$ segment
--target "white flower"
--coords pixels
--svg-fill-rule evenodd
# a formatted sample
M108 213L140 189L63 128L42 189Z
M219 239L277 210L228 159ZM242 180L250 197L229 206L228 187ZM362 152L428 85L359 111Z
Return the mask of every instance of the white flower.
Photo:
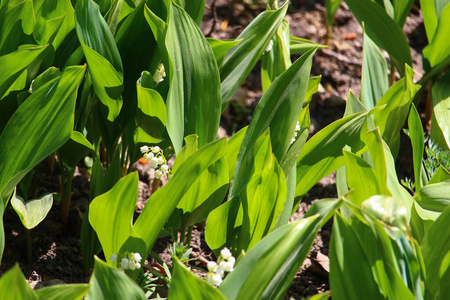
M160 151L160 147L159 146L155 146L153 147L152 148L153 152L159 152Z
M165 162L163 157L159 156L161 157L158 157L158 164L161 165L165 163L163 162Z
M299 122L298 120L295 128L295 131L300 131L301 127Z
M165 76L166 76L164 65L161 63L158 67L153 76L153 80L157 83L161 82L163 81Z
M220 275L213 273L209 273L207 277L207 281L213 285L215 286L219 286L222 282L222 277Z
M130 270L135 270L136 269L136 265L133 263L129 263L128 267L129 267Z
M158 164L159 161L157 157L152 157L150 161L150 164L152 168L155 168L159 165Z
M273 47L273 42L271 39L266 49L264 50L267 52L271 51Z
M150 153L145 153L143 157L147 160L149 161L152 160L152 159L154 156L152 152L148 152Z
M169 167L165 164L163 164L160 168L161 172L164 173L168 173Z
M134 258L134 259L136 262L140 262L142 259L141 255L139 255L141 254L137 252L133 254Z
M129 266L129 260L126 258L122 258L121 262L121 266L123 269L127 269Z
M217 264L217 263L213 261L209 261L207 264L208 271L210 272L214 272L215 268L216 270Z
M221 253L222 258L226 260L232 256L232 255L231 251L227 248L226 247L222 249L220 255Z
M149 151L149 147L145 145L145 146L140 147L140 149L141 153L145 153Z
M163 173L159 170L156 170L155 173L154 177L157 179L160 179Z
M228 262L230 261L221 261L219 264L219 268L224 271L228 272L232 272L234 270L233 266L234 268L234 263Z
M113 253L110 258L110 260L114 263L117 259L117 255L114 253Z
M232 264L233 268L236 260L235 257L231 256L228 260L229 263Z
M136 269L137 269L141 268L141 264L139 262L135 264Z

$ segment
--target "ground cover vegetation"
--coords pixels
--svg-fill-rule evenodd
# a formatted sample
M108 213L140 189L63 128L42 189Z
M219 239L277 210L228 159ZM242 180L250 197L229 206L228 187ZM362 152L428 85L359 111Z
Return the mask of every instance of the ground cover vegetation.
M450 292L450 173L450 42L450 1L421 0L420 4L428 42L422 53L424 73L414 82L411 51L402 29L415 1L344 0L363 31L361 86L359 96L348 90L344 116L310 137L310 101L319 88L321 76L311 76L314 54L327 46L291 35L287 13L289 2L266 1L266 8L233 41L206 37L200 29L206 1L171 0L139 1L79 0L75 1L3 0L0 4L0 216L12 206L26 229L27 260L33 260L32 230L46 218L53 205L59 205L62 230L68 229L74 175L80 162L90 168L89 204L80 227L81 250L85 272L91 276L88 283L56 285L32 290L17 264L0 277L0 299L161 299L159 290L166 290L169 299L283 299L321 228L331 220L333 225L328 253L330 291L311 297L315 299L405 299L448 299ZM216 139L223 111L256 65L260 68L262 95L248 125L226 138ZM288 222L306 194L320 180L335 171L337 197L315 201L298 221ZM194 270L191 243L194 225L206 221L204 240L216 259L206 262L202 279ZM36 168L45 160L60 169L59 190L39 196L33 184L40 175ZM412 145L413 178L398 178L395 164L402 132L406 132ZM152 167L152 193L139 215L134 214L139 192L139 174L132 169L137 161ZM160 259L153 249L158 238L172 236L170 264ZM342 1L326 0L326 22L331 36L335 13ZM3 220L0 224L0 261L4 261L5 233ZM146 267L149 258L159 262L160 270ZM426 102L425 120L421 120L421 100Z

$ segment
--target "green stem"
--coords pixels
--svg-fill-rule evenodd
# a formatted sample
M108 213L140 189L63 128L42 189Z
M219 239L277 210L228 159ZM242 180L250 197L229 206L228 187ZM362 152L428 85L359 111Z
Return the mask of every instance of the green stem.
M192 224L191 227L190 225L188 229L187 238L186 245L190 245L192 236L193 226Z

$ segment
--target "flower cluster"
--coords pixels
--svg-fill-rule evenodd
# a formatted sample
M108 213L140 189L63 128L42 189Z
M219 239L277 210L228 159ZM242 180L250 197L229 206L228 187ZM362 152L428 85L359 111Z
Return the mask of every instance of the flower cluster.
M141 255L139 253L125 252L123 256L118 264L118 269L122 271L126 270L127 269L133 270L141 268L141 266L140 262L142 259ZM113 253L110 258L110 260L114 263L116 262L118 258L117 254Z
M169 172L169 168L167 164L167 162L163 154L163 151L158 146L150 147L146 146L142 146L140 149L141 153L143 153L143 157L150 162L150 166L155 169L155 177L156 179L160 179L163 174L168 174Z
M233 272L235 263L235 258L233 257L231 251L227 248L222 249L217 263L213 261L208 262L207 266L208 270L207 281L213 285L218 287L222 283L225 272Z
M270 40L269 44L268 45L265 50L265 52L268 52L272 50L274 42L273 44L273 40Z
M156 70L153 76L153 81L154 79L155 83L158 83L163 81L165 76L166 76L164 65L161 63Z
M297 122L294 134L291 141L291 144L295 142L299 132L300 132L301 128L299 121L297 121Z

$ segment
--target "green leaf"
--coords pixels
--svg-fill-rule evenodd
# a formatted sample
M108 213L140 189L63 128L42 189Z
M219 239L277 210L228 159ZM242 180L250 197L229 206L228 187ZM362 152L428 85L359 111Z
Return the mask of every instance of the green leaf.
M405 74L405 64L411 66L412 64L411 56L407 40L401 29L397 24L386 12L380 5L370 0L345 0L345 1L360 24L364 22L366 34L379 46L388 52L393 59L394 64L401 74Z
M199 27L202 21L205 9L205 0L193 0L195 1L189 0L181 0L183 8L192 18Z
M216 59L217 64L220 70L223 65L226 53L231 49L241 42L243 40L219 40L211 38L206 38L206 39L211 47L212 50Z
M238 194L248 181L252 173L253 157L253 147L258 138L270 127L271 143L273 147L273 152L278 161L283 161L292 141L297 121L302 109L302 103L306 93L307 89L313 54L316 50L311 50L298 59L293 65L282 74L275 79L261 99L256 108L249 126L242 142L237 159L235 174L229 193L229 199Z
M377 103L387 91L389 86L388 84L387 67L386 59L384 57L378 47L370 38L366 33L364 33L363 44L363 61L360 99L365 108L369 110L376 106Z
M450 207L448 206L434 223L426 234L421 244L422 252L426 268L426 277L425 284L429 299L436 298L439 292L440 267L445 257L450 250L450 231L442 229L444 228L449 228L450 224Z
M138 174L134 172L119 180L110 191L95 198L91 203L89 207L89 221L93 228L97 234L103 249L105 257L109 259L113 253L117 255L122 252L121 250L127 240L132 236L137 237L137 234L133 230L131 222L138 197ZM139 249L140 245L136 245L134 249L129 249L133 252L139 252L142 257L146 257L146 249Z
M415 197L419 205L425 209L434 211L441 212L449 206L450 206L450 180L446 180L438 183L432 183L422 187L417 193Z
M94 270L89 285L89 290L86 299L89 300L116 300L128 299L132 300L137 299L145 300L146 298L142 289L130 278L123 272L114 269L96 257Z
M306 257L319 230L334 213L335 210L341 205L342 201L334 199L323 199L313 204L303 219L283 226L273 231L257 244L239 260L233 272L228 275L220 287L220 289L229 300L236 299L281 299L289 287L296 273Z
M223 67L220 72L222 96L222 111L227 106L231 98L237 89L249 74L265 50L273 36L278 29L286 13L288 6L287 1L280 9L273 11L266 11L257 16L235 40L243 40L239 44L226 53Z
M410 13L412 7L414 3L414 0L408 0L404 1L393 1L394 11L394 19L401 29L404 25L407 17Z
M163 133L165 129L166 121L166 107L164 101L161 96L156 90L149 88L144 82L146 78L151 77L149 72L143 72L136 85L138 102L137 123L138 127L149 136L151 143L157 143L161 141Z
M364 127L367 118L373 111L354 114L334 122L323 129L309 140L305 145L297 160L297 181L296 196L302 196L317 182L322 178L344 165L345 161L341 150L347 145L351 146L355 152L360 150L365 146L360 137L361 131Z
M327 25L331 28L333 25L335 18L335 14L342 0L326 0L325 2L326 14L325 14Z
M355 189L351 196L351 202L359 207L363 201L371 196L379 194L391 194L387 190L384 183L379 181L375 172L373 168L363 159L350 152L344 150L343 152L346 163L347 177L348 187L351 189Z
M382 112L374 116L375 125L380 127L380 131L384 140L389 146L394 156L397 156L400 143L400 132L403 127L409 112L408 108L409 108L416 92L420 89L420 85L413 84L413 72L410 67L406 67L405 77L400 80L393 85L389 89L377 103L377 107L386 105Z
M447 72L442 78L433 85L432 90L433 108L434 118L431 122L435 121L437 126L432 127L432 131L430 135L433 140L440 140L436 136L443 135L446 145L440 147L450 149L450 112L449 114L450 106L450 72ZM440 131L438 134L436 130Z
M297 37L293 36L290 36L290 43L289 50L292 55L304 53L309 51L315 48L320 49L327 48L327 46L315 43L307 39Z
M179 168L169 182L163 187L155 192L149 199L143 211L133 226L135 230L145 241L147 249L151 249L158 236L160 230L168 219L179 202L201 173L207 168L218 160L223 157L226 151L226 141L222 139L213 142L201 148L184 163Z
M35 227L44 220L51 208L53 203L53 194L49 194L39 199L33 199L26 202L19 195L18 197L14 191L14 193L11 199L11 204L19 216L23 224L27 229L31 229Z
M172 278L169 290L169 298L174 299L218 300L225 300L227 299L219 290L214 288L212 285L201 279L192 273L180 262L178 258L174 257L174 269Z
M91 153L95 152L93 147L83 134L77 131L72 131L70 138L60 149L59 152L60 157L63 161L65 165L71 169L74 169L80 160L82 159L91 152Z
M406 232L408 228L408 210L403 200L398 199L390 196L374 195L362 203L361 207L366 210L376 218L386 224L390 226L394 226Z
M420 5L423 17L425 30L426 30L426 34L429 42L431 42L434 36L436 29L438 21L438 18L436 12L435 5L435 1L421 0L420 1Z
M229 179L231 180L233 177L235 173L237 157L238 157L239 150L248 127L246 126L239 131L230 138L227 142L227 152L225 155L225 157L227 161L229 172Z
M424 184L425 184L422 179L423 166L422 162L423 158L424 146L424 136L422 124L419 114L414 104L412 104L410 110L408 120L409 136L411 140L413 155L414 174L415 182L415 190L419 191Z
M23 1L10 1L1 6L0 11L0 55L4 55L16 51L23 42L25 35L31 35L35 26L36 20L32 0L25 0Z
M448 42L448 28L450 28L450 5L447 4L439 16L438 21L437 27L435 33L428 46L424 48L423 52L423 56L426 61L428 61L427 65L428 65L432 68L449 59L450 55L450 46Z
M92 0L81 0L77 2L75 10L76 20L76 28L77 34L87 61L95 92L101 101L107 108L107 119L112 122L118 116L122 106L122 100L121 95L123 88L123 70L120 56L112 34L106 22L100 13L98 5Z
M58 285L42 288L36 291L36 293L41 300L57 300L61 299L70 300L79 300L85 296L89 288L89 284L64 284L62 285Z
M72 131L76 96L78 87L84 75L85 67L78 66L66 68L60 78L52 80L35 92L18 108L5 127L0 138L0 158L3 163L0 168L0 186L1 198L5 204L10 195L23 176L41 161L64 144L69 138Z
M12 53L0 57L0 68L3 72L0 72L0 99L6 97L11 91L23 89L26 85L27 69L30 65L38 60L48 47L46 46L31 46L28 48L23 48Z
M221 109L220 80L218 67L212 50L199 28L184 10L175 4L171 4L170 15L165 38L165 45L170 60L166 64L170 86L166 101L167 113L167 130L177 153L181 150L184 136L192 134L197 134L199 138L199 146L201 147L214 140L216 137L220 119Z
M35 38L38 32L41 34L46 32L50 26L62 17L61 23L58 27L56 34L51 40L51 42L55 50L61 45L66 37L75 27L75 18L73 6L70 0L56 1L56 3L52 3L51 1L39 0L38 1L34 0L33 3L35 7L36 15L36 26L34 29ZM47 44L51 39L44 39L42 42L47 40Z
M373 276L371 263L364 250L364 245L362 245L354 229L340 214L335 214L330 244L330 286L332 290L332 295L334 299L373 299L375 300L384 298L379 289L376 280Z
M14 266L5 273L3 275L0 280L0 300L19 299L36 300L40 299L29 285L25 279L21 271L18 262Z

